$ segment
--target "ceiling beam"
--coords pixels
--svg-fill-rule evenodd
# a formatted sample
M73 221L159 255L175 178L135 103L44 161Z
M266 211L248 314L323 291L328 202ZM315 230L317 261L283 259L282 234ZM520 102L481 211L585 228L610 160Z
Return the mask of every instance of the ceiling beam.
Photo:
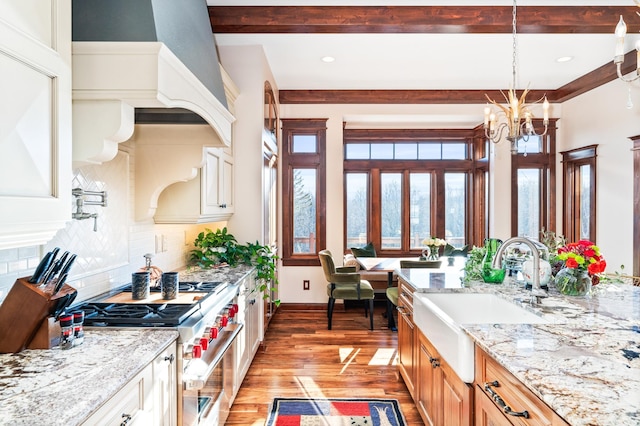
M208 6L210 22L214 33L408 33L512 33L512 6L278 6ZM628 26L640 27L640 18L634 13L639 9L634 6L519 6L517 10L518 33L576 34L602 34L613 33L620 14L628 19Z
M498 102L504 100L503 93L507 93L508 89L502 91L498 90L279 90L278 95L280 104L475 104L488 102L486 96ZM553 103L562 103L618 78L615 65L609 62L587 74L557 89L541 90L530 90L528 96L529 102L537 100L545 96ZM636 70L636 51L632 50L625 55L625 60L622 70L623 76Z

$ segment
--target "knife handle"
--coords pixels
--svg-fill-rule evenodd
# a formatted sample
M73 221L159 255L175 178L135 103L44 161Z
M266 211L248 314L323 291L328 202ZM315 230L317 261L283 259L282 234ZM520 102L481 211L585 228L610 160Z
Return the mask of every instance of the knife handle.
M30 283L38 283L50 265L54 255L53 251L49 251L51 252L46 253L40 262L37 266L34 272L28 281Z
M45 276L42 281L44 285L45 284L49 283L60 270L62 266L69 254L69 252L65 251L63 255L56 261L53 264Z
M60 270L59 275L61 277L68 274L77 256L76 254L72 254L65 263Z

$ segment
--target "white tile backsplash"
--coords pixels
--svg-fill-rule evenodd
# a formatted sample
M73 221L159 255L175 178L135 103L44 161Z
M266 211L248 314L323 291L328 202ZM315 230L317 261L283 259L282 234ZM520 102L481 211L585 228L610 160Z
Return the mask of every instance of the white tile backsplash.
M131 273L144 266L146 253L154 254L152 263L165 271L181 269L186 266L193 239L185 241L185 235L194 236L203 225L162 224L157 226L152 220L141 222L134 221L135 197L135 173L134 166L135 145L126 142L113 160L99 165L88 165L74 170L73 188L79 187L85 190L107 192L107 206L85 206L84 211L98 214L97 231L93 231L93 219L81 220L69 220L66 227L62 230L46 245L0 250L0 302L18 277L30 276L43 254L56 247L77 254L77 258L67 283L78 290L78 302L130 282ZM164 239L166 251L156 253L156 238ZM225 223L205 225L214 230ZM70 209L70 217L75 208L75 203Z

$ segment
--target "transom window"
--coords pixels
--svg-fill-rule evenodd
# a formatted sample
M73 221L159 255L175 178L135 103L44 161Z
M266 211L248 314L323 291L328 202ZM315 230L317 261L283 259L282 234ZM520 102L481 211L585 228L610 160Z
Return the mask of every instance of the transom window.
M345 143L345 160L432 160L455 159L464 159L468 158L468 152L467 145L464 141L458 142L448 142L444 143L436 141L422 142L366 143L361 142L353 143Z

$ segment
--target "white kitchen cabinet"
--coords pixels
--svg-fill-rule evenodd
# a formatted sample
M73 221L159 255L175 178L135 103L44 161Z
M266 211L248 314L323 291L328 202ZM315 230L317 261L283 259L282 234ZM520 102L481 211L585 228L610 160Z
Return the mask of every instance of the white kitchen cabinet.
M173 426L177 425L177 394L176 345L175 341L166 348L150 363L86 420L83 425L87 426L138 425L144 426L153 425Z
M154 416L154 425L173 426L177 425L177 392L176 345L172 344L161 353L153 362L153 382L154 404L153 408Z
M0 2L0 81L2 128L0 132L0 249L47 243L71 218L71 144L71 0L56 1L46 0L36 6L29 2Z
M228 220L234 212L234 179L233 156L230 148L205 148L205 161L203 167L199 169L196 178L185 182L179 182L171 185L162 192L158 200L158 206L154 217L155 223L208 223Z
M123 424L130 425L149 425L153 424L154 413L153 410L153 365L149 364L120 390L84 422L83 425L88 426L119 426Z

